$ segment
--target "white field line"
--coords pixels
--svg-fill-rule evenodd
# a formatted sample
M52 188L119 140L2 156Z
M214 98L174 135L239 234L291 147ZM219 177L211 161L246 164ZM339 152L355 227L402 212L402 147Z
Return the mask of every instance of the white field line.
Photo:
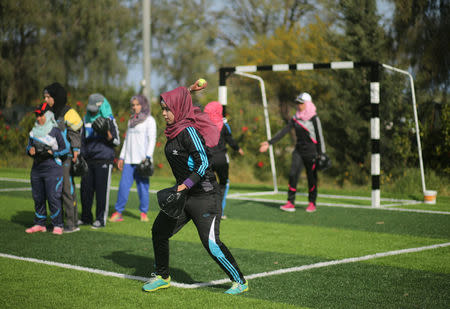
M352 208L372 210L383 210L394 211L405 212L420 213L435 214L450 215L450 212L442 211L425 210L415 209L393 208L382 207L376 208L368 206L354 205L350 204L330 203L326 203L322 202L317 204L318 206L337 207L348 208ZM232 198L229 198L235 200L250 201L266 203L283 203L279 200L261 199L255 198L236 197ZM307 202L298 202L298 201L294 203L297 205L307 205ZM406 204L396 204L393 206L408 205ZM421 202L416 202L419 204Z
M4 189L0 189L0 192L6 192L21 191L31 191L31 187L23 187L21 188L12 188Z
M427 246L404 249L372 254L363 256L329 261L294 267L259 273L244 276L248 279L262 278L271 276L303 271L313 269L364 261L391 256L418 252L440 248L449 247L450 243L444 243ZM136 280L144 282L149 280L151 278L142 277L101 270L87 267L83 267L69 264L17 256L8 254L0 253L0 257L42 264L92 273L99 274L105 276ZM191 289L229 283L230 279L226 278L226 279L215 280L208 282L190 284L178 283L171 280L171 285L177 287Z
M287 194L287 192L285 191L279 191L277 192L270 191L266 192L256 192L238 193L228 194L227 197L231 197L232 198L236 197L249 196L270 195L281 194ZM318 197L332 198L336 198L352 200L364 200L371 201L371 197L357 196L332 195L328 194L318 194ZM381 198L381 201L399 202L418 203L422 203L421 201L409 200L402 199L386 198ZM305 193L296 193L297 196L307 196L307 194Z
M280 194L288 194L284 191L277 191L279 192L271 191L267 191L269 192L237 193L231 194L227 196L227 198L234 199L246 200L257 201L261 201L263 200L252 199L251 196L271 195ZM381 198L381 201L386 202L394 202L390 204L384 204L383 208L399 206L406 205L410 205L421 204L421 201L409 200L401 199L385 198ZM318 194L318 197L331 198L335 198L351 200L357 200L370 201L372 197L354 196L333 195L325 194ZM322 202L317 205L328 206L338 206L342 207L351 206L355 206L351 204L326 203ZM296 193L297 196L307 196L307 194L303 193ZM247 199L243 198L241 197L247 197ZM303 204L308 204L306 203L300 203Z
M30 180L28 179L24 179L10 178L0 177L0 181L6 181L17 182L26 183L30 183Z
M280 194L287 194L287 191L280 191L276 192L272 191L265 192L256 192L238 193L228 194L226 198L236 198L246 196L271 195ZM318 197L335 198L345 199L352 200L365 200L370 201L372 197L356 196L333 195L325 194L318 194ZM399 202L412 203L422 203L421 201L407 200L403 199L381 198L381 201ZM6 178L0 177L0 181L22 182L26 183L30 183L30 180L24 179ZM304 193L296 193L296 195L303 196L308 196ZM118 190L118 187L111 186L111 189ZM79 188L79 184L75 185ZM137 191L134 187L133 190ZM2 190L7 190L6 188Z
M30 183L30 180L24 179L8 178L0 177L0 181L7 181L25 183ZM21 191L30 191L31 189L31 187L27 187L25 188L16 188L0 189L0 192L4 192ZM111 188L109 189L117 191L119 187L115 186L111 186ZM134 192L138 192L136 188L131 188L130 191ZM150 193L155 193L159 190L149 190ZM76 188L80 188L80 184L76 184Z
M380 210L386 210L406 212L450 215L450 212L440 211L420 210L396 208L389 208L387 207L419 204L423 203L419 201L408 200L380 199L383 201L403 201L399 203L383 205L383 207L375 208L368 206L334 203L328 203L324 202L318 203L318 206L338 207ZM246 197L244 196L261 195L265 195L286 194L286 192L278 191L280 192L269 191L267 192L239 193L229 194L226 198L237 200L260 202L267 203L280 203L280 200L266 199L262 199ZM371 198L351 196L327 195L319 195L317 196L329 197L333 197L347 199L353 199L366 200ZM29 183L31 180L0 177L0 181L7 181ZM31 188L13 188L9 189L0 189L0 192L23 191L29 191ZM307 205L307 202L298 202L297 200L296 205ZM118 187L112 185L111 190L117 191ZM137 192L137 188L131 188L130 191ZM150 193L155 193L159 190L149 190ZM297 193L297 195L305 195L307 194ZM80 188L79 183L75 187Z

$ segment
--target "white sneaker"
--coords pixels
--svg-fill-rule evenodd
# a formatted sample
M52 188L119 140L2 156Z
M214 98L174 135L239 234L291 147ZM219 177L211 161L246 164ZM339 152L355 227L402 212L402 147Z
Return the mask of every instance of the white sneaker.
M104 227L99 220L95 220L91 227L91 228L95 229L102 228Z

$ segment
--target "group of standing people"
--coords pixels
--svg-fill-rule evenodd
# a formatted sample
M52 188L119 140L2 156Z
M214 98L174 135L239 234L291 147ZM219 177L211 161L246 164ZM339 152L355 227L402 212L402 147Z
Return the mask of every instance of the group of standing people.
M32 192L35 203L35 225L27 229L26 233L45 232L47 219L46 204L48 200L54 234L78 231L81 224L90 224L96 229L105 226L108 214L110 180L115 154L114 148L120 144L119 130L108 101L102 94L93 94L89 96L86 114L83 121L75 110L66 105L67 95L61 84L55 83L44 88L45 101L35 109L36 122L30 134L27 152L34 159L31 175ZM165 133L167 140L164 151L176 181L176 191L185 195L186 199L180 216L175 218L160 210L152 226L152 237L155 259L155 271L152 278L141 287L146 293L170 287L169 252L169 239L191 220L197 229L201 242L211 257L228 276L233 283L226 293L235 295L248 291L248 284L232 254L220 238L220 221L226 218L224 213L226 196L229 186L228 172L229 166L226 143L243 156L243 151L232 137L231 129L223 115L222 105L218 102L210 102L203 111L192 103L191 92L206 88L206 83L201 86L197 82L188 88L180 87L160 95L160 107L166 124ZM156 122L150 114L149 103L143 95L132 96L130 101L132 113L129 121L125 139L118 162L118 167L122 172L115 211L108 220L118 222L123 220L123 213L131 186L135 180L140 201L141 221L147 221L149 184L149 178L140 174L138 170L140 165L147 161L151 163L156 140ZM289 181L288 202L280 208L291 213L294 209L296 187L302 167L306 166L310 202L306 211L316 211L317 183L316 157L325 151L320 123L315 107L309 94L303 93L296 98L297 112L286 126L270 140L261 143L260 152L264 152L293 128L298 138L293 154ZM81 194L82 212L78 221L77 202L71 168L82 157L87 163L87 172L81 179ZM96 214L92 216L94 194L96 198Z
M36 121L29 135L27 154L33 158L31 174L32 195L35 203L35 212L34 225L26 230L26 233L45 232L47 216L46 203L48 201L53 229L52 233L57 235L79 231L79 225L89 224L95 229L105 226L108 214L109 194L112 169L115 157L115 149L120 143L119 130L108 101L102 94L96 93L89 95L86 114L82 119L74 109L67 105L67 92L61 84L54 83L44 88L43 95L45 101L35 109ZM147 159L151 162L156 139L156 124L150 113L148 101L144 96L138 95L131 99L132 114L128 123L127 137L123 146L118 166L120 170L125 167L121 184L122 190L116 205L117 211L123 211L134 176L138 184L139 196L141 202L141 219L147 222L149 178L139 177L132 173L136 165ZM71 171L74 165L81 161L86 162L87 169L81 180L81 188L80 193L82 209L79 219L75 184ZM145 150L138 146L144 142L139 133L148 137L145 141ZM95 196L96 206L95 215L91 214Z

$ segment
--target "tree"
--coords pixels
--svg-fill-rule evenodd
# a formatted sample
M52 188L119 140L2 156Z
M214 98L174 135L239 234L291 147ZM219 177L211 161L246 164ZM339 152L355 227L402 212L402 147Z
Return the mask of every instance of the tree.
M398 63L412 68L416 74L420 88L424 87L432 95L439 97L439 92L445 95L444 101L446 102L450 85L450 55L448 52L450 45L450 2L446 1L432 0L420 0L416 1L408 0L394 0L395 8L393 26L392 30L394 39L397 43L395 47Z
M327 62L332 61L337 51L328 37L329 24L325 23L317 17L313 22L303 27L298 24L287 31L282 27L275 29L272 36L260 36L255 44L242 46L236 50L233 63L237 65L251 64L256 65L282 63ZM256 73L263 77L268 95L272 132L275 132L286 124L295 110L294 99L301 91L306 91L312 94L314 101L318 107L319 113L323 123L327 122L326 110L330 107L329 87L334 81L330 71L326 72L315 71L311 72L292 72L266 72ZM227 81L230 89L229 98L230 105L228 109L235 124L237 118L247 126L251 127L251 132L256 132L246 142L246 149L253 149L256 153L260 142L265 139L264 123L255 121L256 117L262 118L259 89L254 86L256 82L250 82L240 77L231 78ZM286 138L278 143L276 156L278 168L286 174L289 170L290 154L294 141ZM328 140L330 131L325 131L325 139ZM266 156L262 156L257 160L265 160ZM253 89L253 93L248 93L247 89ZM235 87L239 81L239 88ZM239 109L243 110L242 116ZM238 89L235 93L232 89Z
M235 47L239 47L245 42L252 44L256 42L260 36L267 37L275 35L275 29L287 31L292 30L294 26L306 21L308 14L314 11L316 1L300 0L231 0L225 5L231 13L225 16L223 20L224 24L223 30L220 34L220 38L224 40L229 45Z
M78 1L57 1L5 0L0 3L0 64L3 68L0 72L0 106L10 106L14 103L26 103L39 96L44 86L56 80L70 88L92 90L113 85L118 86L126 74L126 65L120 54L126 55L130 45L129 35L133 26L132 11L120 0Z
M450 138L448 133L450 126L449 107L450 75L450 22L450 1L431 0L405 1L393 0L395 7L392 29L393 39L396 43L394 47L395 58L398 64L409 69L415 78L416 92L420 122L423 124L421 128L423 145L424 163L433 168L439 173L450 174L448 167Z
M157 72L161 75L164 82L164 90L168 90L173 87L181 85L186 85L198 78L197 74L204 76L208 72L216 70L216 65L218 57L215 52L217 48L216 41L218 26L216 19L220 13L213 10L211 1L201 0L171 0L167 1L154 1L152 4L152 62Z
M46 22L42 16L47 7L46 3L41 3L34 1L2 1L0 4L0 68L0 107L10 107L13 102L23 102L30 98L32 94L36 89L40 66L37 63L43 55L43 51L39 45L40 30Z
M367 183L367 179L370 172L370 164L371 160L369 155L371 151L369 122L371 117L371 109L369 87L371 69L360 69L356 71L338 71L338 87L334 88L334 96L340 108L333 109L332 114L333 121L329 129L336 134L331 142L340 150L336 152L337 160L342 164L338 177L348 174L354 182ZM340 53L340 58L344 60L388 62L390 51L391 42L387 34L380 24L380 17L377 13L377 5L375 0L344 0L336 3L337 26L337 34L334 38ZM411 111L402 98L402 92L405 88L406 81L402 78L400 83L397 75L381 74L381 101L379 105L380 111L381 138L380 147L382 173L389 173L396 167L402 166L406 167L407 160L416 152L404 151L411 148L411 141L407 133L410 128L401 124L400 117L410 118Z

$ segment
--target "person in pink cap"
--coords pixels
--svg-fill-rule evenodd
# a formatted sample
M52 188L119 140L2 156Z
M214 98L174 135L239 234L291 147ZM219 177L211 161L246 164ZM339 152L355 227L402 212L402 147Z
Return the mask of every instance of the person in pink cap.
M312 212L316 211L317 185L317 159L323 154L325 154L325 147L320 120L316 112L316 108L309 93L303 92L296 97L295 102L297 105L297 110L295 114L284 128L277 132L271 140L262 142L259 151L266 152L270 145L274 144L294 128L296 133L296 144L292 156L292 161L289 175L288 202L279 208L284 211L291 212L295 211L295 205L296 189L300 173L304 167L306 170L308 185L308 196L309 204L305 211Z

